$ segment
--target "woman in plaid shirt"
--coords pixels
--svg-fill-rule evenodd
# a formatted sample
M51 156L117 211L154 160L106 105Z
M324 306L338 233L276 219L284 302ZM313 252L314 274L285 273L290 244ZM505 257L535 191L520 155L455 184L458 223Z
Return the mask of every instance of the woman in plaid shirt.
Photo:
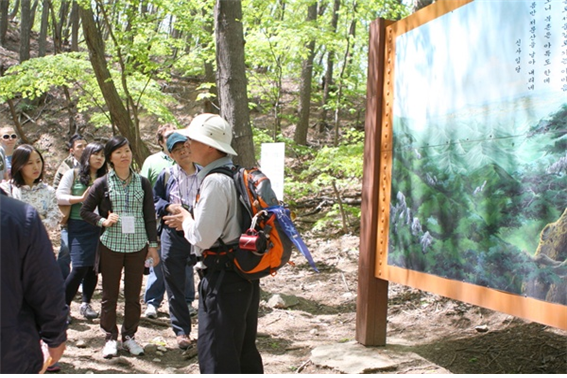
M103 357L110 358L117 355L118 328L116 322L116 309L122 275L124 270L124 296L125 300L124 321L121 330L123 348L135 355L143 355L143 349L134 339L139 324L141 309L139 298L143 279L144 261L152 257L154 266L158 264L156 221L152 190L150 181L131 170L132 154L128 140L121 136L115 136L105 144L105 157L112 169L107 175L96 180L92 186L80 212L81 216L85 221L103 228L97 252L95 264L102 276L102 302L101 327L106 334L106 342L103 352ZM98 206L98 214L94 211Z

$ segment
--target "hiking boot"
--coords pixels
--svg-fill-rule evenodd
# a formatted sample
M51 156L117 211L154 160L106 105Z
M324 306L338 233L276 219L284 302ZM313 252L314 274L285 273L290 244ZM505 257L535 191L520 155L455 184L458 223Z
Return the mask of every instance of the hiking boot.
M176 339L179 348L185 350L191 347L192 346L190 338L186 335L178 335Z
M91 306L90 303L83 303L80 308L80 314L83 316L87 319L93 319L98 318L99 314L99 313L94 310Z
M193 317L198 314L197 309L196 309L191 305L193 304L188 304L188 308L190 316Z
M151 304L147 304L147 306L144 316L148 318L155 319L157 318L157 310L155 306Z
M144 351L142 347L137 343L133 337L126 336L124 341L123 342L123 349L127 350L130 354L137 356L140 356L144 354Z
M115 340L107 340L102 352L104 358L110 358L115 357L118 355L117 346L117 341Z

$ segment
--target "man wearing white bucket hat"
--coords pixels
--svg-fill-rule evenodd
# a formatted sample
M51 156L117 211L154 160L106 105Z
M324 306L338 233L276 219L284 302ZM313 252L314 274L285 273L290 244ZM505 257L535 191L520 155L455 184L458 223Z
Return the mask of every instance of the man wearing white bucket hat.
M190 150L193 161L204 168L197 174L201 183L193 214L179 206L171 210L172 214L163 218L168 226L184 231L185 239L195 246L194 252L204 265L199 286L198 335L197 345L200 370L203 374L222 373L238 373L242 374L263 373L262 359L256 347L256 342L259 302L259 280L249 281L239 276L226 256L222 258L205 257L205 251L236 243L241 235L240 220L242 216L235 186L231 177L221 173L210 173L213 169L224 166L234 166L230 155L238 155L231 146L232 136L232 127L219 115L205 113L195 117L189 126L179 132L187 136Z

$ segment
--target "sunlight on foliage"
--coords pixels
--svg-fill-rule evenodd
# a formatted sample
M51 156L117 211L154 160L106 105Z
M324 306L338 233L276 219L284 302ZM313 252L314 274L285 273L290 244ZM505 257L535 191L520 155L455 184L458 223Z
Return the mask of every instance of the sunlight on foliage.
M333 181L340 192L346 189L357 189L361 183L363 168L364 132L351 128L343 137L341 144L337 147L331 147L325 146L318 150L314 150L304 146L295 145L292 141L288 141L288 148L292 149L294 153L307 162L297 173L286 167L286 184L284 190L286 197L291 205L309 196L320 197L324 194L328 197L335 197L332 187ZM313 230L320 231L330 226L341 228L342 220L338 204L336 202L329 211L316 221ZM360 218L361 211L360 206L342 205L352 226L353 221Z
M0 100L4 101L18 97L33 99L39 97L52 90L65 87L70 90L71 98L75 103L78 111L89 114L91 122L95 127L110 124L108 116L101 113L106 106L99 86L93 73L91 64L86 53L77 53L73 52L36 58L28 60L7 70L4 77L0 77ZM163 122L175 122L174 117L169 108L176 103L172 96L163 92L157 82L138 72L134 72L128 77L129 89L135 101L149 114L156 116ZM111 70L114 82L120 81L119 71ZM121 86L117 85L120 94L124 99L124 94Z
M4 101L14 98L19 95L23 98L34 99L56 87L73 87L77 82L87 79L85 73L91 70L90 62L86 58L86 54L72 53L65 54L53 55L40 58L30 59L8 69L3 77L0 78L0 99Z
M331 226L335 228L342 228L342 219L340 211L338 204L334 204L331 209L331 210L326 213L325 216L315 222L313 226L313 231L322 231L326 230ZM352 220L359 219L361 215L361 211L360 207L356 207L348 205L343 204L343 208L347 216L349 224L348 226L352 226Z

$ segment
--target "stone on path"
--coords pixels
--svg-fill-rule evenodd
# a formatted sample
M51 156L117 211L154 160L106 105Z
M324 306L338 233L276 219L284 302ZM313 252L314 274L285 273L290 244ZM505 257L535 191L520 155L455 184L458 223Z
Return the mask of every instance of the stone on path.
M347 374L356 374L395 369L397 365L394 361L387 357L376 347L366 347L356 342L346 342L320 346L313 349L311 353L311 360L315 365L330 367Z

